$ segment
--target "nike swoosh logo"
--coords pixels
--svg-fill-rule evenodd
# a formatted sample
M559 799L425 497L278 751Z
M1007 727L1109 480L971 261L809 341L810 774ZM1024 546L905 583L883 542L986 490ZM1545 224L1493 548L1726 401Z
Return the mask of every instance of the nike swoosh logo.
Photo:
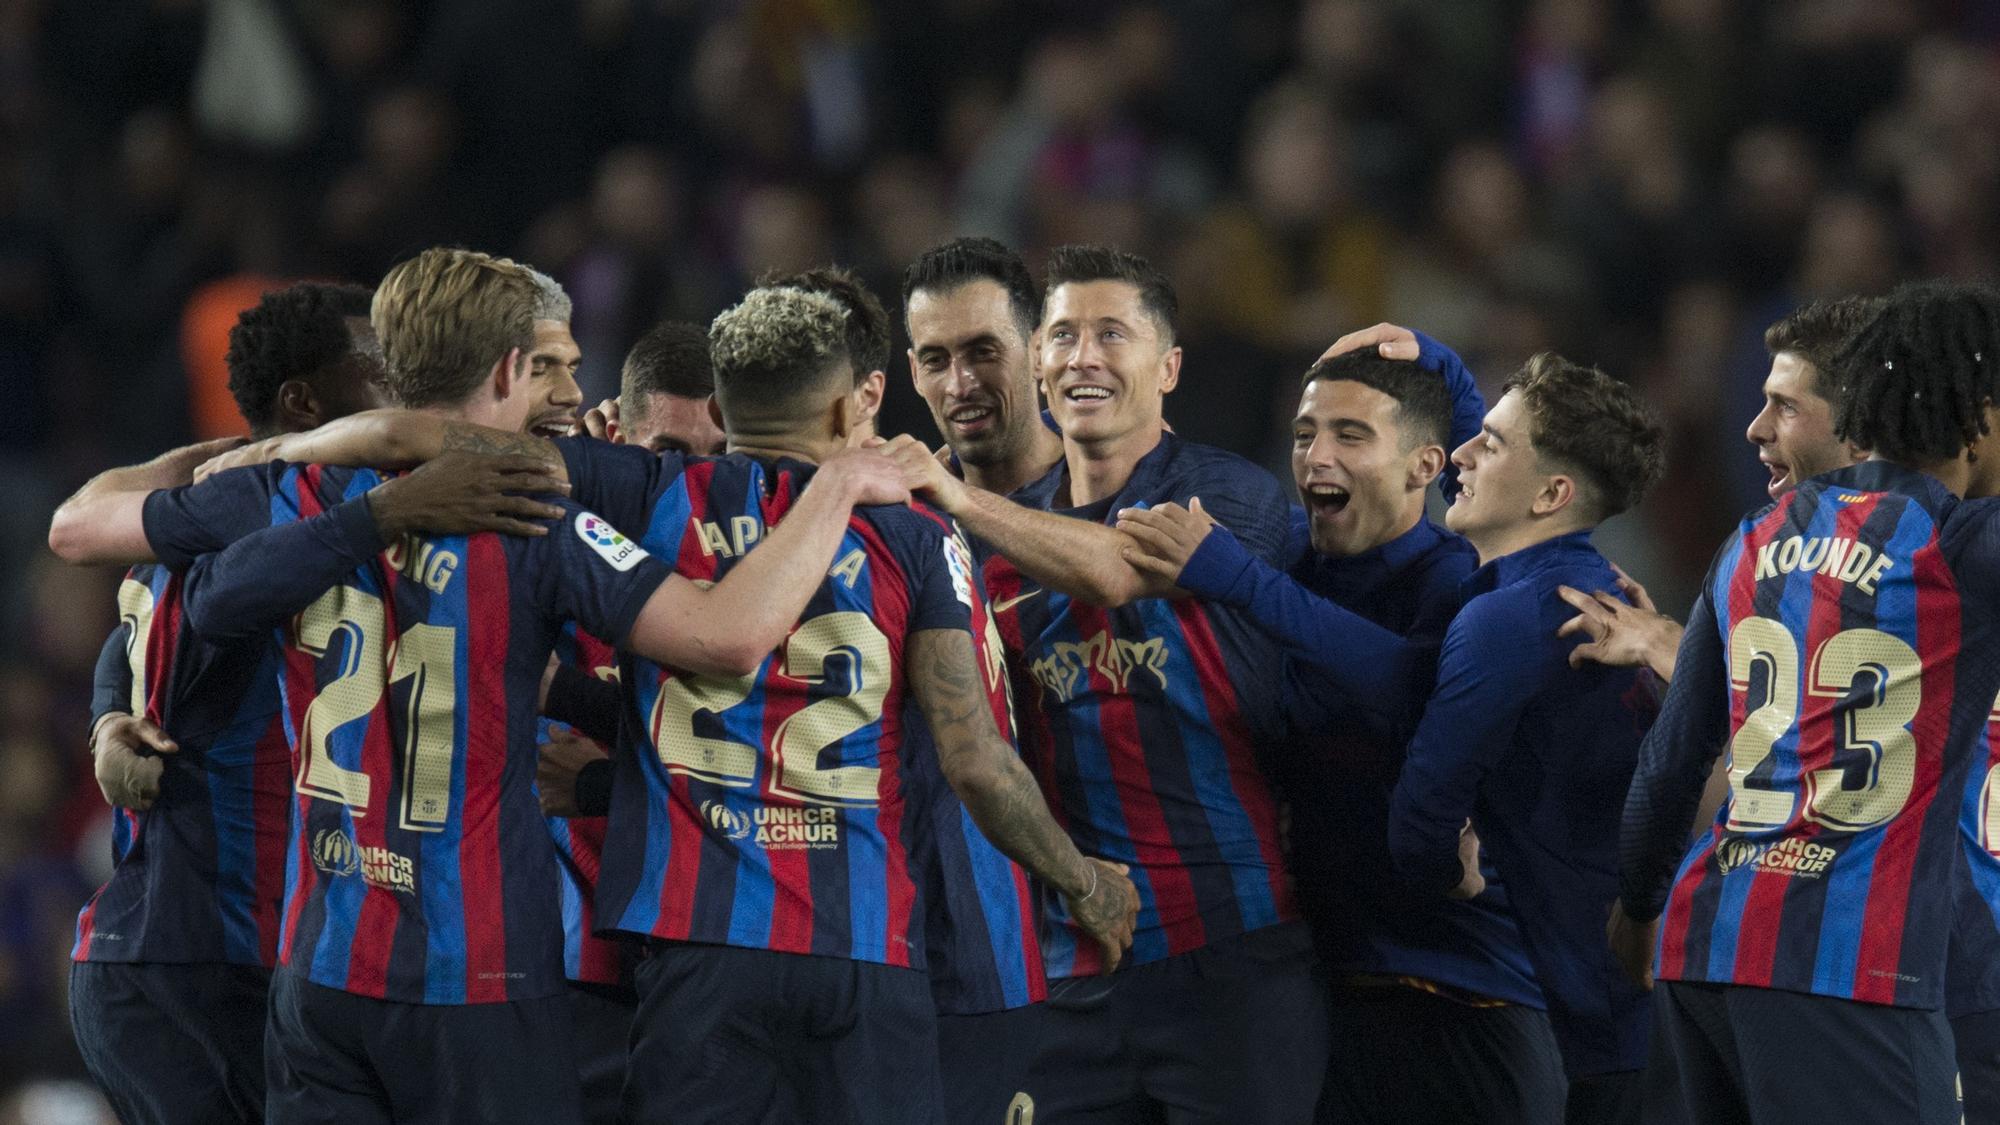
M1022 602L1043 592L1039 587L1028 592L1006 600L993 603L991 607L992 612L996 614L1005 612Z

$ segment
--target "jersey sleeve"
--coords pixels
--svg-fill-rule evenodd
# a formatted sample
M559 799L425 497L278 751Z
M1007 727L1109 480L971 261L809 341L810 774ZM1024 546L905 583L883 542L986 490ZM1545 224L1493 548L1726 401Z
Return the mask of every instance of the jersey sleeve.
M173 570L185 570L198 556L215 551L271 525L271 501L290 466L278 461L216 474L202 483L156 491L147 496L142 512L146 538L159 560Z
M617 740L621 694L617 683L601 679L574 665L566 662L558 665L550 684L543 708L543 717L568 725L588 737L608 745Z
M91 708L91 730L106 715L112 713L130 713L133 675L127 653L132 639L133 625L130 620L121 620L108 636L99 654L93 673Z
M1252 555L1275 567L1285 564L1291 539L1292 504L1283 487L1268 472L1243 460L1231 458L1203 465L1176 483L1172 499L1184 505L1197 496L1208 514L1229 530Z
M200 556L188 570L183 589L184 614L196 634L212 640L251 635L298 613L386 548L363 494L310 517L268 527L243 537L222 550Z
M1412 740L1390 804L1389 833L1390 853L1407 879L1421 888L1442 893L1457 885L1464 876L1457 852L1461 829L1471 814L1482 780L1508 750L1517 722L1543 671L1533 650L1524 652L1520 639L1534 636L1539 624L1532 600L1503 593L1475 599L1453 622L1445 636L1434 691Z
M645 537L653 503L662 489L680 475L686 467L686 455L672 451L655 454L640 446L612 443L588 437L566 437L553 440L563 459L572 488L570 498L580 507L599 516L631 540Z
M911 602L908 632L930 629L970 630L973 607L980 602L982 585L975 581L974 562L961 537L949 534L922 516L909 521L916 529L907 539L908 548L903 563L908 572Z
M1419 711L1430 686L1429 670L1436 654L1436 635L1425 642L1399 635L1311 591L1246 548L1226 526L1218 525L1201 543L1182 571L1178 584L1193 593L1243 610L1295 659L1318 671L1341 695L1387 717Z
M1719 624L1706 589L1698 599L1677 653L1672 680L1660 713L1640 747L1637 765L1625 803L1620 836L1620 889L1625 911L1635 922L1651 921L1664 910L1674 872L1686 850L1688 829L1714 761L1729 738L1729 689L1727 659Z
M1486 404L1474 378L1461 359L1451 348L1420 332L1415 332L1419 348L1418 365L1439 374L1444 380L1452 401L1452 420L1447 455L1479 433L1486 410ZM1444 498L1449 502L1459 490L1456 467L1448 458L1439 482Z
M526 540L530 582L540 608L555 620L574 620L582 630L621 648L650 596L673 574L671 568L652 556L603 517L564 500L565 513L543 537Z

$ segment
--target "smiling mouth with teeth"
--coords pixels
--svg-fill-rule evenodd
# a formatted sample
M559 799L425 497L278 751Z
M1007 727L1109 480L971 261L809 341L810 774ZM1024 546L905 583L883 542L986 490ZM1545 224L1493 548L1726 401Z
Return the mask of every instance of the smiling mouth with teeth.
M1112 391L1107 388L1092 386L1079 386L1068 388L1065 392L1065 397L1071 402L1090 402L1107 400L1112 397Z
M1305 489L1304 496L1306 503L1316 514L1337 515L1347 507L1351 497L1350 491L1337 485L1316 484L1310 485Z
M994 412L993 408L984 406L971 406L955 409L949 413L948 420L957 425L967 425L985 420L993 416Z

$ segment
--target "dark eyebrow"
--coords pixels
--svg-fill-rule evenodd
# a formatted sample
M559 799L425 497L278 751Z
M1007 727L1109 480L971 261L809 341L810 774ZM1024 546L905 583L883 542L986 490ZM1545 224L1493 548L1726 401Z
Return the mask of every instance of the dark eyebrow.
M1489 425L1482 423L1481 428L1482 433L1501 445L1507 445L1506 439L1505 439Z

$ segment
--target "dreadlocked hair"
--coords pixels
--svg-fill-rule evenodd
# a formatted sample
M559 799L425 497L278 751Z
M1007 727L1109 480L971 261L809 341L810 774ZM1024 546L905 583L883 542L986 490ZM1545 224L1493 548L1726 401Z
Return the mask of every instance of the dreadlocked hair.
M1838 436L1903 464L1953 460L1986 433L1985 406L2000 397L2000 291L1983 284L1918 283L1901 287L1882 303L1879 312L1841 347L1833 360L1836 404L1835 427Z

